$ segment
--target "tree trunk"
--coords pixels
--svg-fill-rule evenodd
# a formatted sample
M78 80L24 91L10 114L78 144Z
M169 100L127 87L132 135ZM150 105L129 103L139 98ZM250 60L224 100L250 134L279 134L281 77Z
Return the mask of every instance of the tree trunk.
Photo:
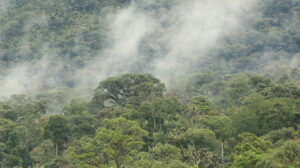
M223 160L221 160L223 164L224 162L224 141L222 139L221 144L221 159Z
M153 133L157 130L156 125L156 119L154 114L152 114L153 118Z
M160 128L160 132L162 129L162 122L161 124L162 120L161 122L161 116L159 120Z
M55 144L55 149L56 157L58 157L58 147L57 140Z
M182 156L185 161L186 159L186 157L182 146L180 145L178 145L180 149L181 153Z
M116 166L117 168L121 168L121 164L119 160L115 160L116 164Z

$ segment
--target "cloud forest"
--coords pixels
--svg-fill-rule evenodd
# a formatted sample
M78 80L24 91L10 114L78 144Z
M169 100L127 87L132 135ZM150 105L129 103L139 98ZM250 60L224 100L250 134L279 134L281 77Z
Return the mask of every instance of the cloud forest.
M300 168L300 0L62 0L0 0L0 168L7 168Z

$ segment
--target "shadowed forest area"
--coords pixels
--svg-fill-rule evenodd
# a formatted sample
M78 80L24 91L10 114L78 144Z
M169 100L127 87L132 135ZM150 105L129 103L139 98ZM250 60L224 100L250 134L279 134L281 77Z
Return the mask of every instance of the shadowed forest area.
M300 168L300 0L192 0L188 1L172 0L66 0L62 1L44 0L0 0L0 168L7 168Z

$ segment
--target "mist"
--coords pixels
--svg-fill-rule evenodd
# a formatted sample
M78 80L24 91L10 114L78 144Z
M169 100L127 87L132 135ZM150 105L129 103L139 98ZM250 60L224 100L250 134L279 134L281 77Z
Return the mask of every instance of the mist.
M9 2L11 1L8 0L1 0L0 3L0 15L4 14L9 8L10 4Z
M249 28L247 23L251 21L251 16L255 11L256 0L247 1L239 0L195 0L180 2L182 1L165 1L161 0L159 3L165 4L158 8L153 7L159 1L133 1L129 6L112 11L104 17L107 21L107 32L105 32L107 37L104 42L105 47L98 51L93 57L85 60L85 67L73 67L67 70L65 64L69 62L58 56L55 50L50 47L51 40L41 44L40 52L34 56L38 58L34 61L21 63L17 63L10 67L5 72L0 78L0 97L7 97L13 94L20 94L25 93L33 96L42 91L55 89L66 83L65 79L72 78L71 87L71 91L69 91L70 98L76 98L80 97L89 98L100 81L112 76L129 72L140 73L150 73L162 80L169 88L171 83L185 75L189 75L196 72L200 72L209 60L215 59L209 52L216 49L221 43L225 37L230 37L236 33L240 33ZM32 17L23 28L23 32L28 32L32 26L37 25L44 26L48 25L48 16L44 15L41 18ZM19 45L20 51L20 55L26 53L26 42L31 39L21 39ZM7 1L1 0L1 13L5 12ZM295 57L290 65L295 66L299 60ZM218 61L225 66L231 66L225 64L222 59ZM76 50L80 51L80 45L78 45Z
M77 82L77 86L85 88L79 90L93 89L102 80L110 76L129 72L142 73L150 73L158 77L167 85L174 80L179 79L183 76L201 69L200 65L210 58L206 53L216 47L219 39L234 33L239 29L243 27L241 20L245 19L245 16L251 12L256 1L250 1L246 2L237 0L221 1L199 1L175 2L170 6L153 10L149 9L155 2L135 2L127 8L117 12L110 16L114 18L110 25L108 45L87 67L77 72L79 79Z

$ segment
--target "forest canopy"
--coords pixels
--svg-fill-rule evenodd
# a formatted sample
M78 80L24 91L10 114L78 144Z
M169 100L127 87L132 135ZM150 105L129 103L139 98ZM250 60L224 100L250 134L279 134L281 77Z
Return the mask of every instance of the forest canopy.
M147 74L125 74L101 81L91 101L85 102L73 100L62 108L58 114L45 114L48 104L47 100L30 97L26 95L15 95L1 102L0 110L1 142L1 164L5 167L120 167L142 167L157 168L161 167L204 168L211 167L248 168L253 167L262 168L285 167L299 167L300 151L299 141L300 135L300 86L288 81L284 82L272 80L264 76L253 74L244 75L238 74L225 79L220 79L223 84L221 89L211 81L204 86L194 84L193 88L198 88L199 92L197 96L193 96L194 92L187 91L191 98L184 101L173 95L168 95L163 84L154 76ZM201 90L208 87L215 91L215 95L205 95Z
M177 0L138 1L124 0L67 0L63 1L41 0L0 0L0 168L213 168L300 168L300 19L300 0L210 0L181 1Z

